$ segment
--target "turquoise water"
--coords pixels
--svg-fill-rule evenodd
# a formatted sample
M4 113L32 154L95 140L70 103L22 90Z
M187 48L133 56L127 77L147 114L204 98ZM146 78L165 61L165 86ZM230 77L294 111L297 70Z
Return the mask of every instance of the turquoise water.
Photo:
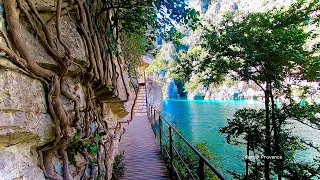
M235 101L233 100L213 101L199 100L179 100L172 99L168 100L164 100L162 104L163 110L163 116L178 127L179 131L194 145L200 142L207 142L210 150L220 157L220 161L221 169L235 171L239 173L245 173L245 165L243 160L245 156L245 151L244 147L234 146L227 143L226 140L225 135L219 133L219 127L224 127L227 123L227 118L232 118L237 109L248 107L253 108L263 108L263 103L258 101L242 100ZM221 172L225 174L227 172Z
M218 101L196 100L187 100L172 99L168 100L164 100L162 104L163 110L162 114L169 122L176 125L178 129L186 138L189 141L194 145L200 142L207 142L209 149L221 158L219 162L222 173L230 177L225 170L235 171L240 174L245 173L245 166L244 162L245 154L245 147L229 145L226 141L226 135L219 133L219 128L227 125L227 119L232 118L237 109L248 107L249 108L264 108L264 104L260 101L244 100L224 100ZM320 131L308 127L293 120L292 124L287 126L293 131L293 134L299 136L320 146ZM296 157L298 161L311 161L316 155L320 155L314 150L310 149L302 152L297 152Z

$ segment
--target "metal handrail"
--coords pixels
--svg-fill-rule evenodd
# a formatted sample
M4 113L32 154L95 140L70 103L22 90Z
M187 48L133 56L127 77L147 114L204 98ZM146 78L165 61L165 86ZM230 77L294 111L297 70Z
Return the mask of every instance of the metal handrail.
M186 138L181 135L179 131L174 128L160 113L160 112L155 109L152 105L148 103L148 95L147 88L146 75L144 72L144 82L146 95L147 115L150 121L153 113L153 119L155 123L156 124L156 112L159 116L159 124L158 122L159 128L159 137L161 153L162 153L163 146L162 139L162 135L164 135L168 138L162 131L162 119L169 127L168 126L169 134L169 142L170 146L169 153L167 150L165 146L164 147L165 151L169 154L170 160L170 178L173 179L173 171L175 170L176 173L179 179L181 179L173 163L173 150L174 148L176 152L176 148L173 145L172 131L173 131L182 139L184 143L186 143L199 158L199 170L198 168L199 176L200 180L204 180L204 164L206 164L209 168L219 179L224 180L226 180L225 179L221 173L209 162L207 158L206 158L193 146L186 139ZM157 129L155 124L154 130L155 128L155 137L157 134ZM186 168L187 168L188 172L189 173L190 173L190 169L183 163ZM192 173L190 175L193 177Z
M181 162L182 165L183 163L183 166L187 167L187 164L186 163L181 156L181 155L177 149L175 149L177 148L173 146L173 143L169 144L172 145L173 149L175 153L179 158ZM159 122L158 124L155 120L155 124L157 125L157 123L159 127L159 132L156 127L155 128L155 133L159 133L157 134L160 136L160 132L162 128L161 127ZM188 168L186 168L188 173L192 178L193 179L195 179L194 175L192 174L190 169ZM165 137L166 140L167 138L167 143L170 139L169 136L168 136L163 132L162 131L161 135ZM166 148L164 145L164 149L166 150ZM170 156L169 153L168 155ZM161 137L158 137L160 138L161 138Z
M155 119L156 113L159 117L159 124L158 122L160 132L157 131L156 126L155 129L155 137L157 133L160 137L161 135L161 131L162 131L161 125L161 121L164 121L168 126L169 131L170 133L169 137L165 134L166 138L169 138L170 149L172 150L173 149L177 152L175 147L171 147L173 146L172 141L172 131L180 137L183 141L199 158L199 176L200 180L204 179L204 164L206 164L209 168L218 178L223 180L225 179L223 175L211 164L207 158L206 158L193 146L191 144L182 134L176 129L161 115L159 111L158 111L150 104L146 101L147 105L147 112L149 119L153 120L156 122L153 124L157 124ZM161 143L162 139L160 138L160 146L161 150L163 148ZM171 169L170 177L173 178L173 177L172 173L173 169ZM170 155L171 162L172 163L172 152L170 152L171 156ZM190 170L186 167L190 175L192 176L194 175L190 174ZM171 164L171 168L173 168L173 164L172 164ZM183 161L183 165L186 166L186 165Z

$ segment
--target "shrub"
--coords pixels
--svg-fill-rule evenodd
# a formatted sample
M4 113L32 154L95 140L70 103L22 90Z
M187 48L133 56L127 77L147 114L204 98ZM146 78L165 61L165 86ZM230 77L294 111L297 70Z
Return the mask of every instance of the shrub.
M124 155L124 150L122 153L118 154L115 158L113 166L112 176L111 180L118 180L124 175L125 171L125 164L123 163Z

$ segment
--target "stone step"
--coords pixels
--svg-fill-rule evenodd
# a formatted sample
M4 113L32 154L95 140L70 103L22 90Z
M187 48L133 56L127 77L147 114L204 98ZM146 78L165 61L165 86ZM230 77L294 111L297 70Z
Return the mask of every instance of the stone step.
M146 109L147 106L145 105L138 105L140 106L135 106L134 109L138 109L141 108Z
M142 102L136 102L136 105L141 105L142 104L146 105L146 102L144 101Z
M145 110L135 110L132 112L137 113L147 113L147 111Z
M144 100L138 100L137 99L136 104L139 103L146 103L146 101Z
M142 107L135 107L134 110L141 110L141 109L145 110L148 109L144 106L140 106Z
M142 108L135 108L132 110L146 110L146 108L144 107L140 107Z

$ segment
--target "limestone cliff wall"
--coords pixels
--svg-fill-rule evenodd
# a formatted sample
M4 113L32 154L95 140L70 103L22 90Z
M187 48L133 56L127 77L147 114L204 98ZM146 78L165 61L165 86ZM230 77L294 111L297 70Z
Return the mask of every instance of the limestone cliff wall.
M62 39L70 51L67 72L63 78L65 83L61 83L61 88L78 101L78 106L81 128L90 130L89 136L83 131L72 126L72 136L67 140L71 142L62 149L53 152L53 156L50 160L54 168L53 175L58 179L66 179L66 172L64 168L68 167L72 179L78 179L85 174L93 178L99 178L101 171L107 179L111 178L113 160L117 152L118 145L122 130L122 122L129 120L132 106L135 95L133 87L130 83L123 57L109 56L109 63L113 65L113 73L118 74L117 78L110 78L109 81L113 81L112 87L103 84L98 87L94 87L99 81L93 78L91 85L84 81L88 74L84 73L90 65L88 45L83 36L79 32L79 24L75 23L76 19L69 14L61 14L61 21ZM44 149L54 142L57 138L56 130L59 125L55 120L50 110L48 95L52 86L50 79L33 75L17 65L14 59L1 51L0 58L0 179L45 179L49 172L45 172L46 167L42 165L45 151ZM32 60L42 67L57 73L61 66L48 52L41 44L41 39L33 34L25 16L16 5L16 10L19 15L19 27L21 34L19 34L25 43L24 47L29 53ZM61 54L65 51L63 45L58 42L55 22L52 11L39 14L47 23L48 28L54 40L54 50ZM0 38L0 46L9 47L5 37L15 44L7 25L7 17L3 14L6 10L1 1L1 19L0 28L4 34ZM75 121L74 101L62 94L61 99L63 107L71 124ZM54 9L58 1L54 0L31 0L36 9ZM87 149L98 147L97 158L86 154ZM95 101L95 106L90 109L92 113L86 113L90 99ZM80 144L84 151L79 151L74 146L81 137ZM67 152L69 160L61 159L62 150ZM27 10L32 11L25 1L20 1ZM91 117L90 124L84 123L87 116ZM12 51L19 55L17 48L13 47ZM98 64L103 62L98 60L104 59L96 57ZM90 95L90 89L97 89ZM110 93L108 87L115 88ZM95 137L97 146L93 146ZM42 27L37 23L35 27ZM105 72L112 72L108 68ZM121 50L120 44L116 47ZM3 0L8 2L13 0ZM33 19L36 14L32 14ZM101 116L99 121L97 116ZM98 167L101 163L103 167ZM107 96L105 92L109 92Z
M147 78L146 81L146 88L147 100L149 104L155 108L160 111L162 110L162 106L163 96L162 88L157 82L152 80L151 78Z

